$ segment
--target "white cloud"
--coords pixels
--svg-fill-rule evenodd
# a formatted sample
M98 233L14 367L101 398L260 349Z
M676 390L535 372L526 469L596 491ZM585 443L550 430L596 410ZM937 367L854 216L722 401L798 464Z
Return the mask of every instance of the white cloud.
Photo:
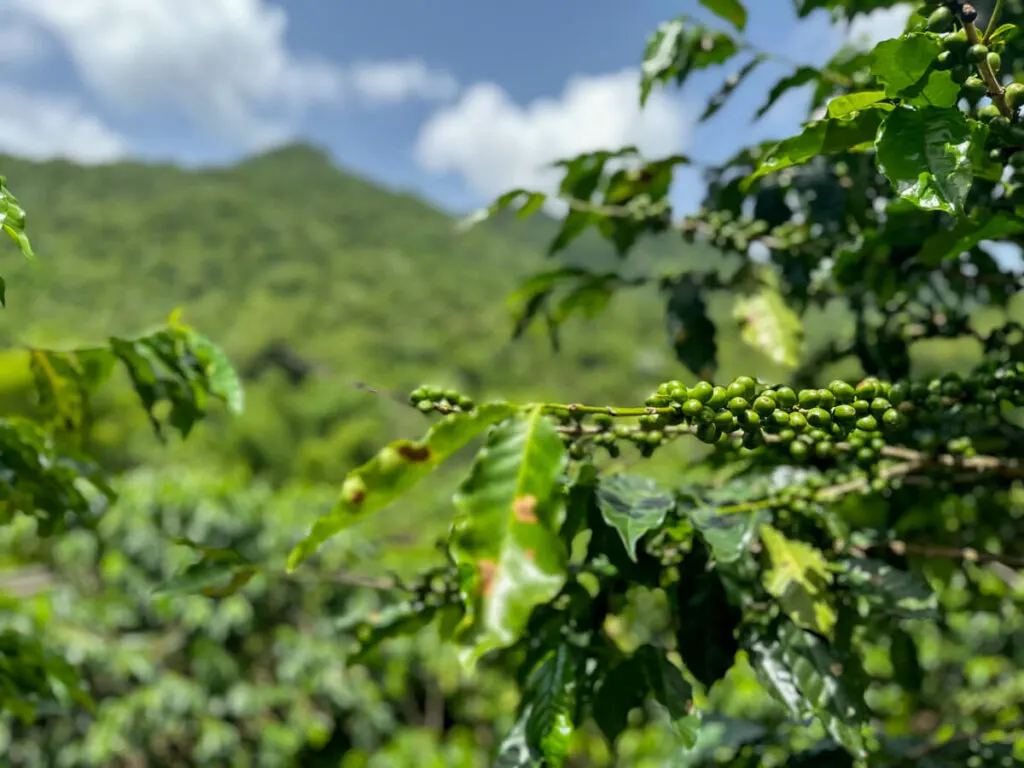
M364 100L378 104L391 104L415 99L431 101L442 101L450 99L457 95L459 87L454 77L446 72L431 69L422 61L410 59L402 61L358 62L348 67L348 79L351 88Z
M631 69L615 73L570 78L559 98L541 98L523 106L516 104L496 83L478 83L465 90L456 104L440 109L422 126L414 149L417 164L434 173L457 173L475 192L489 198L518 186L552 192L560 179L558 170L547 167L555 160L590 151L636 145L643 154L655 157L681 151L687 143L692 124L681 103L661 92L654 92L642 111L638 102L638 74Z
M896 37L902 34L914 6L907 4L900 4L887 8L882 8L867 14L858 16L847 26L841 27L843 37L852 42L872 46L884 40Z
M6 86L0 86L0 102L4 107L5 120L0 121L0 151L34 160L63 158L84 164L104 163L119 159L127 153L127 144L125 139L110 129L97 118L84 111L76 101L62 96L41 96Z
M101 96L118 106L137 109L170 102L196 120L255 147L282 139L296 116L309 106L337 99L343 79L339 70L325 61L297 56L287 49L285 39L287 20L284 9L259 0L0 0L55 36L67 50L84 82Z

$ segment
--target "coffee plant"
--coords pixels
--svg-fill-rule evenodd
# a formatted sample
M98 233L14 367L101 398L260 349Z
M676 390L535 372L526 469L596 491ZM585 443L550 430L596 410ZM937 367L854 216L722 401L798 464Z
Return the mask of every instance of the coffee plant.
M723 255L706 269L646 277L563 266L535 276L515 295L516 334L541 320L551 333L573 315L600 313L617 291L652 285L664 296L670 345L692 375L656 386L645 403L626 404L476 402L461 392L425 385L410 394L411 404L436 421L421 439L396 441L346 477L337 506L316 521L288 559L294 571L334 535L391 505L449 458L478 438L483 442L453 499L454 517L445 547L449 566L431 574L360 633L365 647L435 622L469 668L499 659L520 669L521 704L495 763L502 766L565 765L576 731L595 723L611 744L646 712L678 737L682 764L777 765L1007 765L1024 758L1023 484L1024 327L1009 318L1022 274L988 253L989 242L1024 243L1024 84L1013 79L1024 71L1024 2L1001 0L984 9L955 0L916 4L903 33L865 52L846 45L821 69L802 65L771 87L757 120L791 89L811 86L813 117L795 137L743 149L722 165L705 167L706 194L698 214L678 218L668 196L676 167L698 163L685 156L650 159L628 146L564 159L557 195L514 189L486 212L561 210L561 227L549 250L555 255L588 230L608 240L625 261L640 238L671 235L712 244ZM686 16L664 23L653 33L643 57L640 98L717 66L731 69L700 119L709 120L769 56L742 38L748 14L740 0L701 0L722 23L714 29ZM718 377L718 325L707 307L714 296L729 299L742 340L791 372L788 381ZM699 440L707 452L671 485L615 470L615 457L649 457L678 440ZM716 689L750 669L779 706L754 718L715 713ZM912 363L922 343L957 339L976 352L970 369L922 371ZM893 4L887 0L795 0L800 17L824 8L843 21ZM828 345L807 349L802 331L825 306L844 313L851 332L836 328ZM702 749L704 732L727 721L732 735L721 750ZM622 630L637 618L638 604L659 614L639 636ZM862 371L849 380L822 372L844 362Z
M115 495L99 465L89 457L90 398L121 369L137 394L157 435L166 440L168 428L186 438L213 401L221 401L234 413L242 411L243 397L239 379L221 349L174 315L166 326L136 338L110 338L105 345L63 350L24 348L39 405L33 417L0 417L0 527L29 524L36 535L50 540L65 531L92 529ZM38 617L27 611L18 596L0 589L0 714L11 714L30 724L44 710L69 703L90 706L89 690L81 685L77 671L48 642ZM35 259L25 228L25 213L0 176L0 226L27 259ZM0 304L6 306L6 284L0 276ZM18 557L4 553L5 566Z

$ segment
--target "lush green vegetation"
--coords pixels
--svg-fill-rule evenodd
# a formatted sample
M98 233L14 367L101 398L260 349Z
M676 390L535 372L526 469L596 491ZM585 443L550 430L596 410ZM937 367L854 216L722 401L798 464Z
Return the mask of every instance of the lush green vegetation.
M1024 516L1020 276L997 265L981 242L1024 243L1024 131L1020 125L1024 6L1005 0L990 23L965 2L921 3L903 35L866 52L840 50L823 70L797 69L766 97L812 82L821 117L784 142L741 150L721 168L706 168L707 196L699 215L675 217L665 196L675 167L701 158L642 158L618 147L565 160L560 221L536 213L545 194L515 189L469 230L427 204L347 175L312 147L291 146L225 169L194 171L129 163L93 168L0 158L18 199L0 184L0 224L33 263L5 261L4 357L0 362L0 753L15 766L305 765L380 768L399 766L1007 765L1024 758L1024 554L1018 545ZM740 0L701 0L723 23L714 30L684 18L664 23L649 40L638 97L716 66L728 76L706 119L766 57L741 41L747 14ZM801 16L821 7L847 19L892 3L797 0Z

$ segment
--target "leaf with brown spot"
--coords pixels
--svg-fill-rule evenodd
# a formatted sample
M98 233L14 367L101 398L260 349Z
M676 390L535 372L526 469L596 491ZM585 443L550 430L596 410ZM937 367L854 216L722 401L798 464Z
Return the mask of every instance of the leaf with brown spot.
M517 408L507 403L489 403L467 413L453 413L436 422L421 441L400 440L387 446L365 464L349 474L344 483L340 499L331 511L316 521L307 535L290 553L287 568L290 573L312 555L332 536L388 506L411 489L452 455L490 427L513 415Z
M464 590L467 597L466 612L455 638L467 648L463 658L469 666L490 651L511 646L520 638L534 608L555 598L566 580L567 552L557 532L564 502L559 484L567 459L564 446L553 424L537 408L528 416L517 416L493 430L454 500L457 512L449 544L450 555L459 566L471 566L477 583Z

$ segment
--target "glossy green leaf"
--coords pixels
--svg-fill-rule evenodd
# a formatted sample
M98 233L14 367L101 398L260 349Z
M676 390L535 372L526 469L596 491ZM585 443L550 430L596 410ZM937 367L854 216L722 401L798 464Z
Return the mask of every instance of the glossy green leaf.
M935 618L938 614L938 598L921 575L895 568L880 560L869 558L848 558L837 563L837 583L851 590L868 601L873 612L905 618Z
M869 109L856 113L848 118L830 118L809 123L799 135L780 142L763 157L754 173L745 179L742 186L747 189L756 179L789 167L802 164L818 156L847 151L858 151L873 141L885 114L882 110Z
M774 285L770 283L761 285L756 293L738 296L734 301L733 315L740 327L742 340L748 345L758 350L778 364L794 367L800 362L803 345L803 326L799 318Z
M897 39L887 40L879 43L869 56L871 73L883 87L887 98L903 100L904 105L950 107L956 104L960 95L961 85L954 80L950 71L935 67L936 58L943 48L942 36L929 32L916 32Z
M241 415L244 410L244 391L238 374L221 348L204 335L190 329L184 331L189 349L195 354L204 370L208 382L207 386L210 393L221 399L232 414Z
M823 76L816 68L806 66L800 66L793 73L779 80L770 90L765 103L755 112L755 119L760 119L785 95L790 91L799 88L816 81Z
M700 718L698 714L694 714L692 689L683 676L679 668L672 663L663 649L647 644L639 648L634 655L643 674L643 679L654 701L667 715L673 732L685 748L689 749L695 745L700 730Z
M919 109L898 108L891 113L878 134L876 161L879 169L890 181L900 196L925 210L938 210L957 215L962 213L973 177L974 132L966 117L958 110L928 107Z
M307 535L291 552L288 559L288 569L291 573L305 560L312 556L329 538L388 506L436 469L453 454L490 427L508 418L515 413L515 407L506 403L484 404L471 412L449 414L433 425L421 441L401 440L391 443L366 463L348 475L343 484L340 498L330 512L316 521Z
M880 103L886 96L884 91L875 90L860 92L838 96L829 102L827 110L829 118L845 118L868 107L877 107L890 110L894 107L890 104Z
M934 233L924 241L917 256L917 261L925 266L936 267L944 261L958 258L985 240L1000 240L1024 232L1024 220L1005 214L983 213L976 217L965 217L958 219L952 229Z
M644 534L660 527L676 504L673 494L646 477L627 475L618 475L600 479L597 489L597 502L604 521L618 532L631 559L636 563L636 544Z
M700 0L700 4L718 16L732 24L741 32L745 30L747 22L747 13L746 9L740 0Z
M707 106L697 122L703 122L709 119L721 109L732 94L743 82L750 75L764 62L768 60L767 55L758 55L752 59L737 72L731 75L725 80L720 88L709 100Z
M1020 32L1020 28L1018 24L1010 23L1004 23L994 30L988 37L986 41L989 45L1000 42L1004 43L1008 42L1017 36Z
M540 765L562 768L568 757L575 726L574 720L577 703L577 682L578 666L575 649L562 645L547 654L531 671L526 681L516 725L508 737L501 745L496 765L509 768Z
M9 190L6 185L6 178L0 175L0 226L3 230L15 243L25 258L31 260L35 258L29 239L25 231L26 213L18 201Z
M769 525L761 527L761 539L771 564L771 569L764 573L764 584L767 591L778 600L783 609L798 626L809 629L827 637L831 635L837 619L836 611L829 602L828 588L832 581L832 574L828 567L828 562L820 550L804 542L787 538L781 532Z
M825 641L788 620L780 620L764 632L751 635L746 642L752 666L768 691L786 707L794 718L803 719L812 716L818 718L832 738L857 757L865 757L864 729L866 717L862 691L855 691L850 682L854 674L848 670L857 663L851 658L840 659L833 655Z
M685 16L662 24L650 38L642 64L641 93L641 105L645 104L654 85L672 80L679 86L683 85L691 72L725 62L739 50L736 43L730 36L688 22Z
M704 504L692 507L684 508L688 516L708 546L715 561L726 564L735 562L749 553L750 546L757 538L760 527L765 518L763 511L743 512L720 514L713 508Z
M470 665L486 653L515 643L525 628L534 607L553 599L566 580L567 551L557 532L565 506L558 486L567 461L564 445L553 425L537 407L528 416L517 416L492 431L455 497L456 514L449 541L449 551L455 563L472 571L472 580L462 591L468 614L458 638L468 649L464 658Z
M742 611L731 603L722 582L720 569L711 566L708 549L699 542L695 542L692 549L679 567L679 581L675 587L674 599L677 613L685 618L676 632L676 646L684 664L696 679L709 689L732 668L739 645L737 630L742 619Z

